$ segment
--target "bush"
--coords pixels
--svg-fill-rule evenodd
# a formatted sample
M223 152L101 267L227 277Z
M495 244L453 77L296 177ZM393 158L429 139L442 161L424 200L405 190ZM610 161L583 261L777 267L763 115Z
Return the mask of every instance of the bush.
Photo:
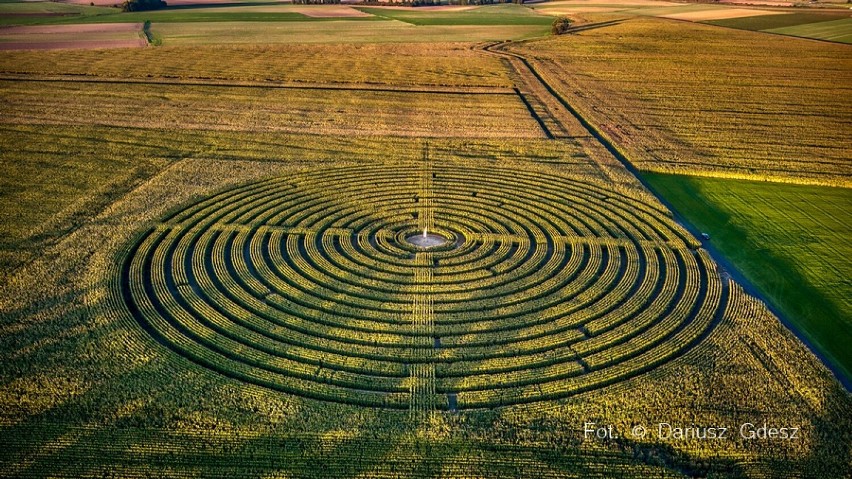
M162 0L126 0L122 5L122 11L127 12L145 11L161 9L167 6L166 2Z
M553 35L560 35L566 33L569 29L571 25L571 21L568 17L563 16L556 18L552 24L552 28L551 31Z

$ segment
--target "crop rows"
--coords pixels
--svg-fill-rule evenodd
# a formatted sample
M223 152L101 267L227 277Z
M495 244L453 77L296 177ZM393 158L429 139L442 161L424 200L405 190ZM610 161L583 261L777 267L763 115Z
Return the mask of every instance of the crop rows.
M116 126L130 128L178 128L190 130L209 129L239 131L286 131L296 133L308 132L337 135L384 135L425 137L541 138L542 134L520 100L509 90L473 92L462 89L403 88L361 89L298 87L278 88L274 86L202 83L188 85L176 83L114 83L51 81L47 87L43 81L0 80L6 113L0 120L5 124L48 124L63 123ZM53 93L47 100L41 93L46 88ZM405 109L392 108L391 105L408 105Z
M193 362L239 380L306 397L369 406L409 409L415 419L436 409L479 408L565 397L625 380L679 356L699 342L723 316L728 296L709 257L680 229L658 211L593 185L544 172L462 166L425 166L332 168L244 185L206 198L172 215L142 235L124 260L120 285L130 312L157 341ZM448 239L446 243L425 250L405 241L425 228Z
M844 139L850 124L850 59L847 46L780 37L645 17L610 25L566 43L555 37L510 46L512 52L525 55L551 86L625 154L637 169L660 172L848 186L851 171ZM789 58L808 58L807 64L790 63ZM632 44L628 55L624 49Z

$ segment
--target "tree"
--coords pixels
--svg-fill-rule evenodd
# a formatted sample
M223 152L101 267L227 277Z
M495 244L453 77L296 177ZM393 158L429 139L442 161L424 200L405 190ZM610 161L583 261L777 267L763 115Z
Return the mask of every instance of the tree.
M571 21L568 17L562 16L557 18L553 21L551 31L553 35L561 35L568 32L569 28L570 30Z
M126 0L122 5L122 11L127 12L145 11L161 9L167 6L166 2L162 0Z

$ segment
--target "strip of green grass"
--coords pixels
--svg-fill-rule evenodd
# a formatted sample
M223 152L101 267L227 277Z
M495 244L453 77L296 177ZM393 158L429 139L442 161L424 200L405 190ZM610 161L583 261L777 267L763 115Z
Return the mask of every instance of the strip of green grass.
M852 235L852 190L832 187L794 185L736 180L643 173L653 188L674 206L679 213L699 229L711 234L711 242L755 286L834 367L848 378L852 372L852 288L852 247L849 242Z
M539 14L527 8L512 4L510 5L484 6L468 10L454 11L432 11L400 10L384 8L357 8L362 11L378 17L397 20L416 25L550 25L553 21L553 17Z
M840 19L845 17L834 14L818 13L793 13L781 15L762 15L749 17L707 21L703 23L726 27L755 31L766 30L820 22L830 21Z

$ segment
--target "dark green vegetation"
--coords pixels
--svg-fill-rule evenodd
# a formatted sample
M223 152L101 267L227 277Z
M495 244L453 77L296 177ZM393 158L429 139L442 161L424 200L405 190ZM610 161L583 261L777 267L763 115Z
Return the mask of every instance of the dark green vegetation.
M166 2L162 0L126 0L121 6L122 11L127 12L135 12L157 10L162 9L166 7Z
M571 25L571 20L567 17L562 16L555 19L552 24L551 29L551 33L555 35L560 35L566 33L569 29Z
M698 228L712 235L711 243L727 258L788 318L794 323L794 327L822 352L830 362L848 378L852 377L852 293L852 224L849 219L852 208L852 190L844 188L798 185L646 173L646 177L657 191L673 204L677 211Z
M758 31L823 22L841 19L850 17L847 15L839 15L835 13L789 13L791 14L773 15L764 15L740 18L707 21L703 23L746 30Z

